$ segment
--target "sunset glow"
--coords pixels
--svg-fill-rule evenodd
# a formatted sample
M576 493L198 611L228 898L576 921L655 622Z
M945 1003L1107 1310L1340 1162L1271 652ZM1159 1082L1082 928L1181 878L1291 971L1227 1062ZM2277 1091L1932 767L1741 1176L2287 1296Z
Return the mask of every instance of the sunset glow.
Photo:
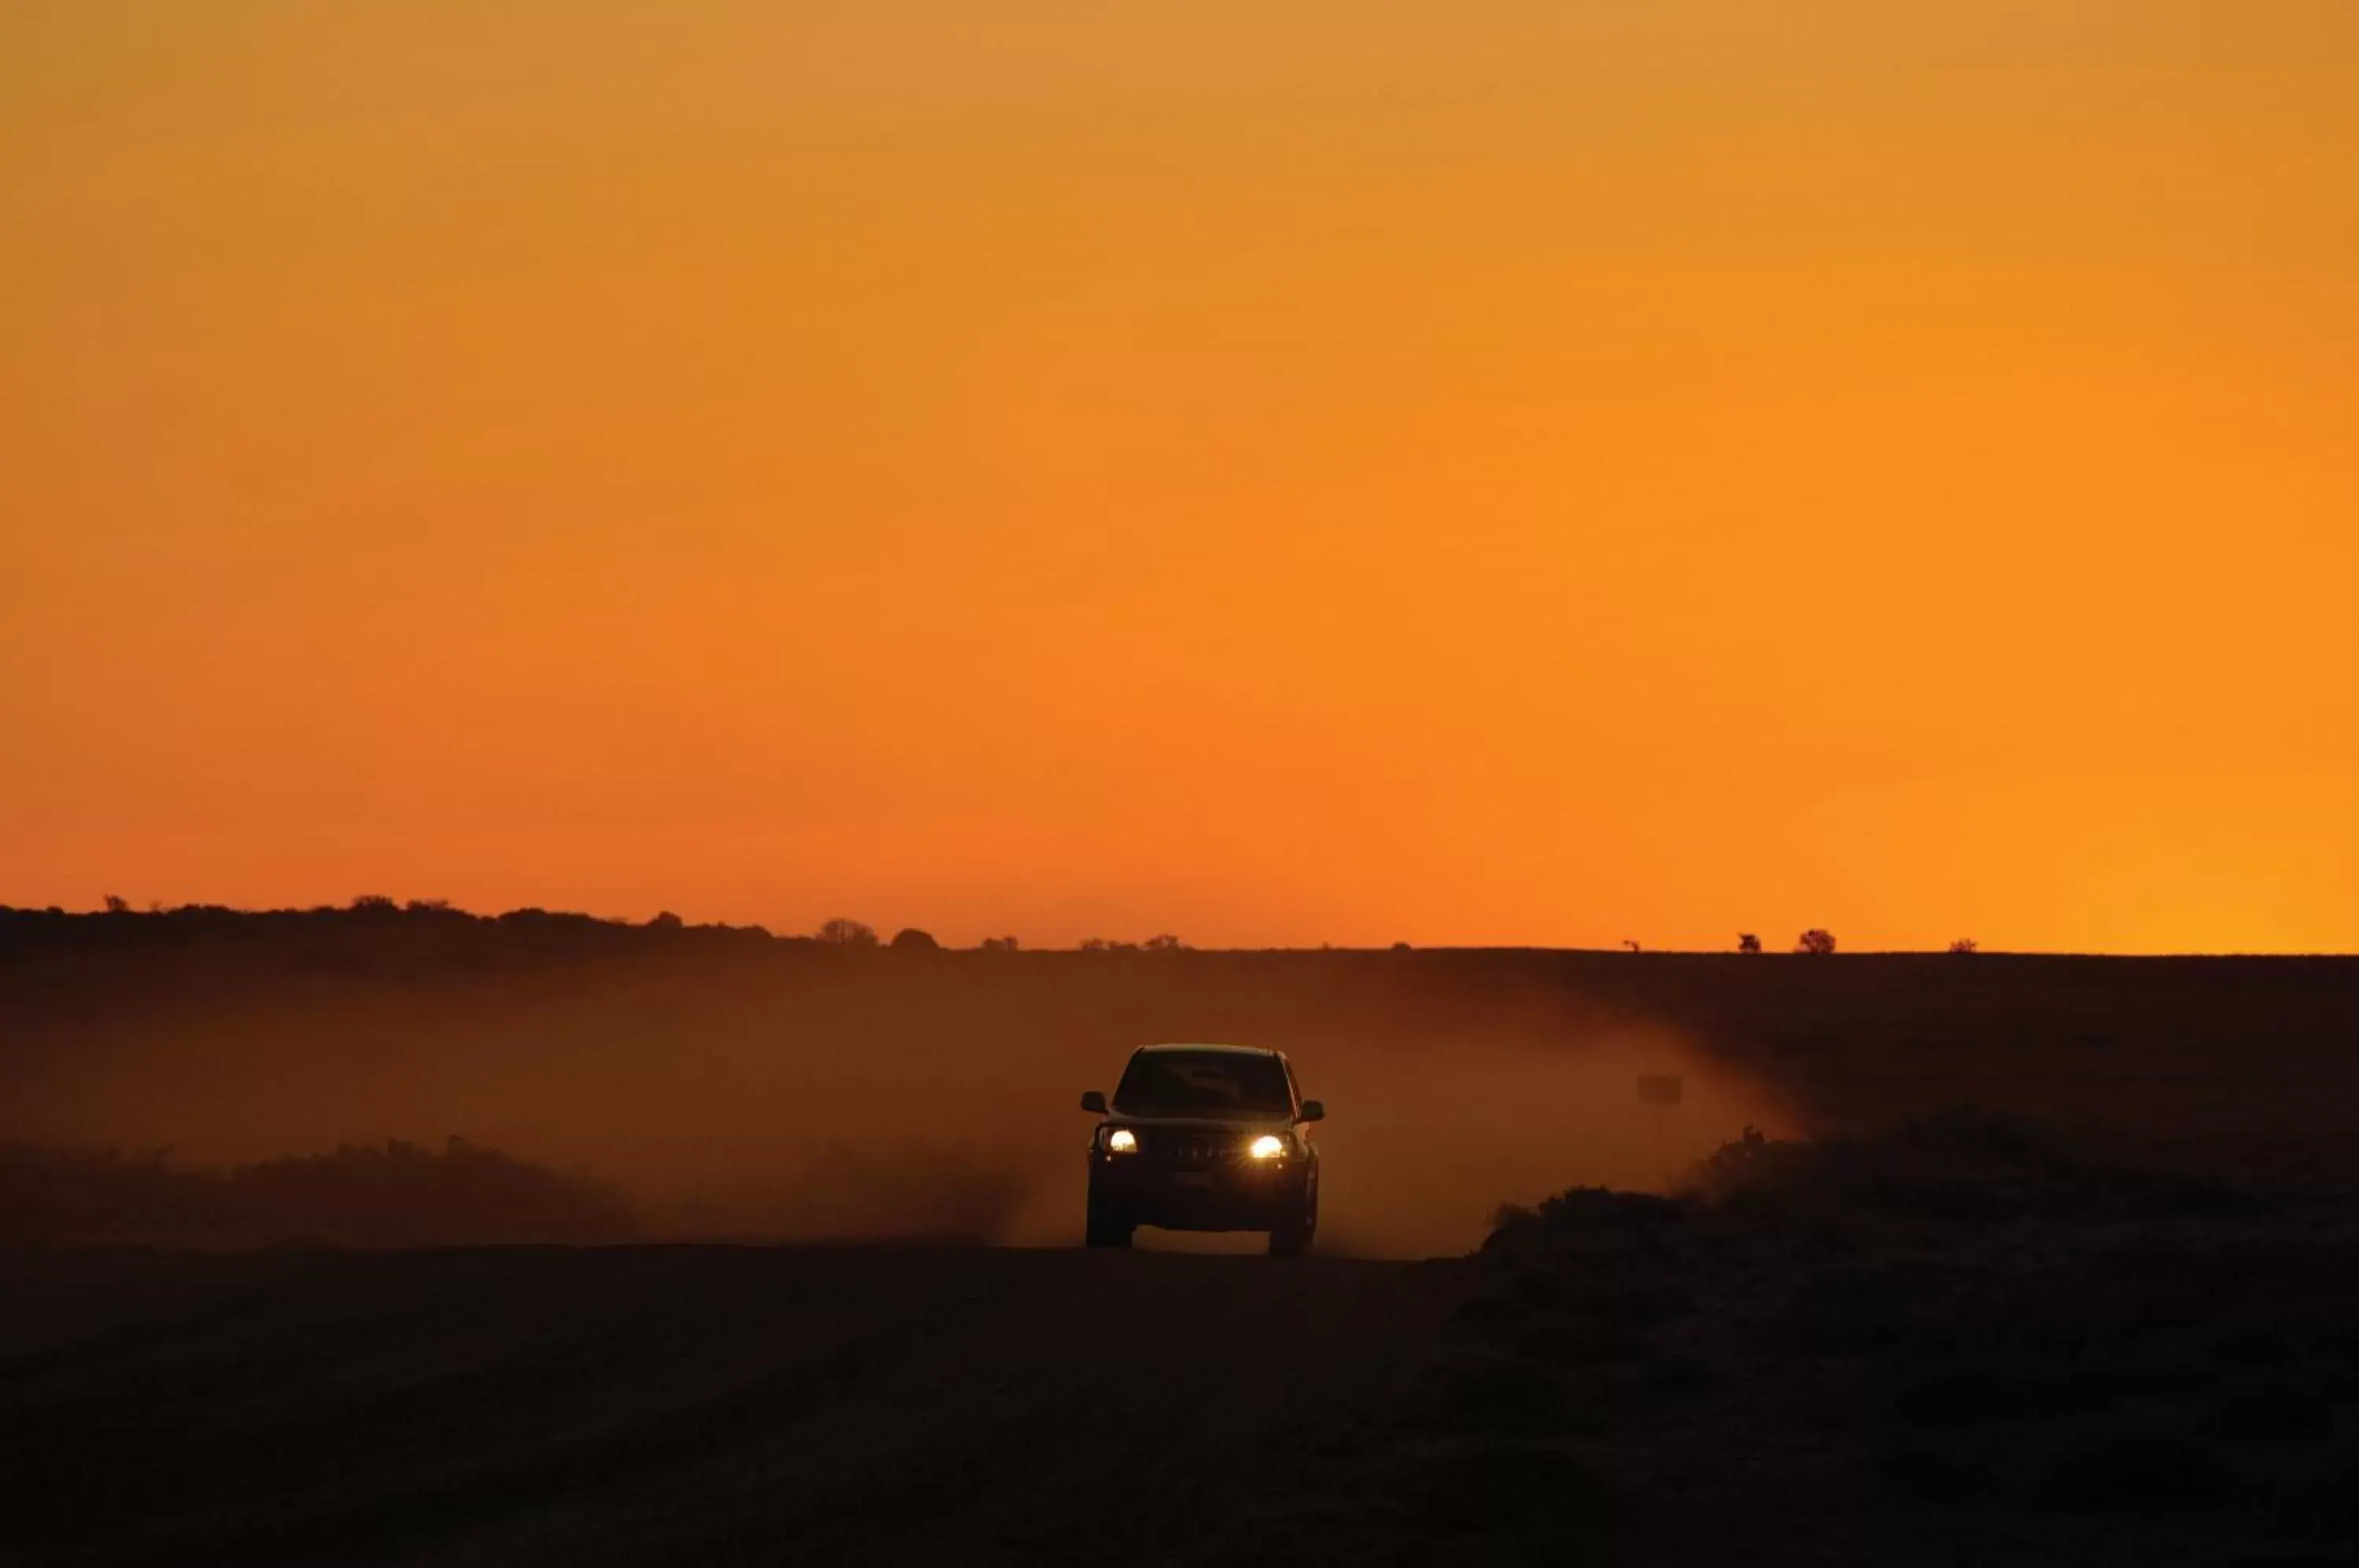
M1173 931L1197 945L1496 943L1719 947L1827 926L1846 949L2359 950L2359 8L2343 0L1664 0L1660 3L843 4L35 0L0 21L0 904L314 904L364 893L812 928L830 915L1044 945Z

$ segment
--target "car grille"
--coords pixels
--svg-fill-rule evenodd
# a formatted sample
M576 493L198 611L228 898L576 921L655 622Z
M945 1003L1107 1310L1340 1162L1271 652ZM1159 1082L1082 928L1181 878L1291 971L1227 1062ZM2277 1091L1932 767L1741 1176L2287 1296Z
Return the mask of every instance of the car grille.
M1179 1166L1206 1167L1234 1163L1243 1157L1246 1138L1237 1133L1157 1131L1140 1134L1142 1154L1157 1163Z

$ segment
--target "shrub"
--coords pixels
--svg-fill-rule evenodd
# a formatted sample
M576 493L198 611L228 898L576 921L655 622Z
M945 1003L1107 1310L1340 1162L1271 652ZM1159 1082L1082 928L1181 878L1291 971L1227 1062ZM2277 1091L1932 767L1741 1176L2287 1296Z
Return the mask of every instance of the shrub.
M0 1245L241 1247L302 1241L338 1246L435 1246L527 1242L595 1243L629 1239L636 1231L629 1203L618 1191L451 1138L440 1152L403 1142L341 1147L332 1154L282 1158L222 1171L175 1167L162 1155L0 1145Z
M2049 1123L1968 1105L1950 1105L1875 1133L1827 1135L1808 1142L1766 1138L1754 1127L1694 1167L1687 1184L1706 1202L1743 1202L1796 1213L1867 1210L1935 1224L1986 1224L2027 1218L2162 1216L2240 1212L2255 1200L2233 1184L2178 1171L2117 1165L2077 1151Z
M1747 932L1739 935L1737 951L1743 953L1760 953L1763 950L1763 945L1760 938L1757 934Z
M940 944L930 933L916 928L906 928L896 933L889 945L895 952L908 953L930 953L939 951Z
M1803 932L1797 942L1797 952L1816 955L1832 955L1837 950L1837 941L1832 933L1821 928L1813 928Z
M878 939L875 930L862 921L842 918L827 920L816 933L817 940L824 943L848 948L873 949L878 946Z

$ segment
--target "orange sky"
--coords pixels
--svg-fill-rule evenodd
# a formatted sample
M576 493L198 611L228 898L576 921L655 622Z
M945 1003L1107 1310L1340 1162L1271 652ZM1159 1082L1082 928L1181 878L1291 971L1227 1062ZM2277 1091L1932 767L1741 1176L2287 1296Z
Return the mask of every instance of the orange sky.
M0 903L314 903L367 892L810 927L831 914L1045 944L1172 930L1199 943L1521 942L1717 947L1823 923L1852 946L2359 950L2359 10L2345 0L1501 0L1497 3L393 0L38 0L0 13Z

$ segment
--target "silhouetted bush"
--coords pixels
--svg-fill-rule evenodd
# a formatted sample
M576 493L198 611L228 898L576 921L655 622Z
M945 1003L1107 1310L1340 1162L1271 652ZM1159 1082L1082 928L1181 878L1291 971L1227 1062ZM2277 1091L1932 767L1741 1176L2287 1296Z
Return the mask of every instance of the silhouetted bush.
M1947 952L1953 955L1973 955L1979 952L1979 944L1974 939L1962 938L1950 942Z
M597 1243L628 1239L635 1231L629 1206L619 1192L452 1138L440 1152L401 1142L341 1148L330 1154L280 1159L220 1171L176 1168L162 1155L0 1145L0 1244L244 1247L295 1241L355 1247L489 1244L509 1242Z
M1751 1127L1695 1167L1689 1182L1695 1192L1710 1202L1746 1203L1794 1212L1862 1209L1940 1223L1986 1223L2023 1217L2142 1216L2234 1213L2252 1202L2241 1190L2221 1179L2107 1163L2076 1149L2048 1123L1972 1106L1953 1106L1907 1120L1886 1132L1797 1141L1768 1139Z
M1019 949L1018 938L1010 936L986 937L982 940L979 945L981 951L993 952L1014 952Z
M929 932L915 928L906 928L896 933L889 945L894 951L903 953L931 953L939 951L940 945Z
M836 918L826 921L815 934L820 942L840 947L856 949L874 949L879 945L877 935L874 929L863 922L844 918Z
M1175 935L1166 933L1150 937L1142 945L1146 952L1179 952L1186 950L1186 945Z
M1760 937L1756 933L1740 933L1737 949L1740 953L1759 953L1764 950Z
M1682 1475L1682 1503L1702 1518L1821 1517L1862 1479L1886 1488L1891 1542L1862 1560L1905 1560L1930 1521L1910 1504L1939 1504L1940 1528L1970 1540L2004 1539L2023 1561L2076 1561L2081 1526L2060 1533L2042 1513L2109 1513L2189 1543L2183 1561L2321 1561L2349 1547L2352 1419L2359 1408L2350 1324L2359 1319L2359 1209L2349 1192L2304 1180L2248 1187L2249 1171L2185 1165L2192 1151L2112 1153L2094 1133L1960 1106L1876 1132L1788 1142L1749 1129L1699 1167L1693 1191L1674 1200L1583 1188L1500 1214L1479 1258L1479 1283L1451 1321L1450 1365L1475 1368L1408 1412L1428 1444L1416 1467L1481 1457L1484 1444L1541 1438L1606 1479ZM1541 1429L1519 1401L1518 1380L1571 1377L1581 1399ZM1702 1430L1761 1466L1723 1486L1691 1467ZM1551 1560L1500 1550L1467 1560Z
M1832 933L1821 928L1813 928L1803 932L1797 942L1797 951L1803 953L1818 955L1832 955L1836 952L1837 942Z

